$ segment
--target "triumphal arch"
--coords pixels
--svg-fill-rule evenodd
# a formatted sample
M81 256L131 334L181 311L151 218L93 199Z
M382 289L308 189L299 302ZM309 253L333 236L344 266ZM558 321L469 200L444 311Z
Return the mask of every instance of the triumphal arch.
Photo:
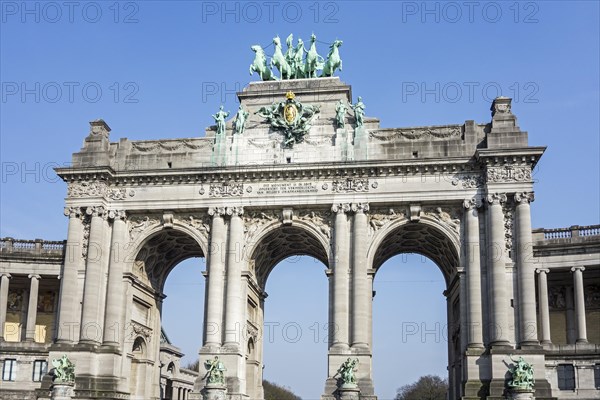
M597 254L571 252L566 265L555 248L546 246L544 233L534 242L530 211L534 196L532 171L546 148L529 145L527 133L520 129L509 98L499 97L491 103L491 121L405 128L381 128L379 119L364 115L368 99L354 98L351 87L333 75L338 44L331 46L329 72L317 77L307 60L303 69L290 68L285 79L276 79L261 58L262 49L253 47L258 59L253 66L264 80L252 82L238 94L239 110L231 114L222 108L213 116L217 125L207 128L205 137L143 141L111 140L109 124L102 120L93 121L80 151L74 154L72 167L56 170L67 184L68 233L61 265L59 298L54 340L49 349L50 360L66 354L75 363L77 399L162 399L160 378L166 365L159 358L165 341L160 326L164 282L172 268L184 259L203 256L207 261L203 332L191 333L202 337L200 374L195 378L194 389L170 398L206 398L210 390L229 399L262 399L263 313L268 275L278 262L292 255L309 255L325 264L329 288L329 348L321 361L329 366L323 380L323 399L346 398L375 399L372 363L372 304L374 275L385 261L399 253L419 253L436 262L447 283L449 399L504 399L508 367L518 355L533 366L536 399L556 398L556 380L546 373L551 352L549 299L546 275L552 265L572 270L570 343L598 359L597 349L588 350L583 270L598 267ZM586 234L599 235L597 226Z

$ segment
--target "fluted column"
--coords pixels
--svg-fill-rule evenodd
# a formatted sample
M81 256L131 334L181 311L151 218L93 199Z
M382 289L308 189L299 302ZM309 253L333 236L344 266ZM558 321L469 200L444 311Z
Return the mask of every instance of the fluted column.
M244 259L243 255L244 239L243 207L229 207L225 210L230 217L229 230L229 237L227 251L227 276L226 299L225 332L225 345L231 347L239 348L241 343L242 331L245 324L244 317L244 313L245 309L242 294L242 272Z
M581 266L570 268L573 273L575 311L577 324L577 336L576 343L588 343L587 337L586 322L583 277L583 272L585 268Z
M2 273L0 276L0 342L4 341L4 332L7 313L7 307L9 288L9 282L11 275L7 273Z
M467 327L468 329L467 342L468 347L477 348L483 347L482 320L482 298L481 291L480 238L479 221L477 208L481 207L481 201L477 198L464 200L463 205L465 209L465 262L467 294Z
M490 345L505 346L510 344L508 340L508 318L507 313L508 309L505 258L506 249L504 227L504 214L502 208L502 203L506 202L506 195L495 193L487 196L487 200L489 204L490 243L489 250L489 269L492 282L490 294L492 309L491 327L490 336Z
M206 311L206 317L204 340L204 345L208 347L220 347L222 343L222 317L224 306L223 302L224 286L224 258L223 260L226 233L224 220L225 208L210 208L208 212L212 217L211 233L208 263L208 279Z
M101 206L87 207L86 214L91 216L86 265L83 299L82 318L80 336L80 342L85 343L99 343L102 339L100 320L101 316L99 307L102 284L102 260L103 256L102 252L105 235L105 223L106 209Z
M128 243L128 235L125 211L110 210L108 216L113 220L110 252L109 271L106 299L106 306L104 328L103 344L115 347L119 347L121 332L124 332L123 327L124 322L123 317L124 288L123 279L123 273L125 268L126 256L126 247Z
M541 344L551 344L550 318L549 315L549 303L548 294L547 275L550 269L540 268L535 270L538 275L538 282L539 316L541 327Z
M539 344L537 330L535 291L535 275L533 263L533 255L530 204L534 199L534 194L530 192L515 193L516 208L515 213L517 228L517 273L519 301L518 300L520 321L519 322L520 332L519 337L521 346L534 345Z
M353 302L352 325L352 348L359 348L368 349L368 322L369 318L368 314L370 295L368 288L367 263L366 255L367 251L367 243L368 221L365 213L370 209L368 203L352 204L352 211L354 211L353 242L353 276L352 284L353 294L352 298Z
M74 332L74 326L79 324L78 307L80 302L77 291L78 289L78 270L83 260L82 254L83 234L84 236L83 217L81 208L77 207L70 207L64 209L64 214L69 217L68 232L65 253L65 257L60 280L60 296L57 329L57 343L70 343L75 341L76 332Z
M37 315L37 309L39 289L39 280L42 278L38 275L34 274L27 275L30 280L30 284L29 297L28 308L26 324L25 339L26 342L35 342L35 334Z
M331 209L336 215L335 219L334 232L333 283L333 326L332 330L333 334L333 346L344 349L349 347L349 261L349 246L348 223L347 214L350 210L350 204L334 204Z

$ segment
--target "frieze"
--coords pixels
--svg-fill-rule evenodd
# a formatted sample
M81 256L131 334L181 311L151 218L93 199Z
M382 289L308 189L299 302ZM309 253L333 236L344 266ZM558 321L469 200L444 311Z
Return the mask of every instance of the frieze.
M156 225L160 223L160 219L156 216L131 216L130 220L129 230L129 234L132 241L140 235L140 234L151 226Z
M205 215L199 215L193 214L188 216L180 215L176 215L176 220L202 233L203 234L208 236L210 230L210 226L206 219Z
M260 229L263 226L272 222L279 220L279 215L274 211L252 211L244 214L244 228L246 236L246 241L250 241Z
M199 143L195 145L193 141L184 139L184 140L159 141L143 142L132 142L132 149L137 152L141 152L145 153L152 152L171 152L179 150L197 150L212 147L212 142L209 140L200 139L195 141Z
M468 189L479 188L483 187L485 182L483 176L480 174L455 174L451 182L453 186L459 186L464 189Z
M457 125L457 126L430 127L422 128L411 128L393 129L382 131L374 131L369 134L371 138L382 141L393 141L401 138L410 140L429 139L433 138L440 139L447 139L453 137L462 137L462 127Z
M331 230L329 222L332 214L331 211L313 210L298 210L298 219L312 223L328 240L331 235Z
M332 186L332 191L337 193L342 192L369 192L369 180L366 178L347 178L343 180L337 180L333 181Z
M103 181L83 181L69 184L67 194L68 197L74 198L97 197L104 197L110 200L123 200L127 198L127 188L110 188L107 183ZM135 191L131 190L129 194L130 198L135 195Z
M243 183L235 183L232 182L228 183L219 183L211 184L209 188L209 197L239 197L243 195L243 190L244 188Z
M398 209L390 208L389 209L373 210L371 211L369 220L370 230L371 235L392 222L399 219L406 219L406 212L397 210Z
M531 166L503 166L501 167L487 167L487 182L496 183L525 182L532 182Z
M451 208L444 209L441 207L426 207L422 210L424 215L434 219L446 225L456 232L460 232L460 214L458 209Z

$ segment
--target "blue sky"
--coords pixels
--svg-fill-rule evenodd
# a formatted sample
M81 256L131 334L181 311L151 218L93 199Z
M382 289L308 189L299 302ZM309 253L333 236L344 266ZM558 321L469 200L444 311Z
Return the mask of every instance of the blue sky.
M532 207L533 227L555 227L596 224L600 221L599 177L599 7L596 1L542 2L399 2L357 1L331 2L224 2L171 1L75 2L71 9L62 2L0 2L0 155L1 159L0 228L1 237L63 239L68 225L62 214L66 186L55 177L51 168L68 163L88 132L88 121L103 117L112 128L111 140L201 137L221 102L229 111L238 108L234 92L256 78L248 75L253 43L267 46L276 33L283 38L290 33L307 41L313 31L318 37L320 54L326 53L326 44L337 38L345 41L340 51L345 66L340 79L353 86L353 95L362 95L369 116L379 117L383 127L395 127L489 121L490 100L498 94L513 97L513 110L531 145L549 146L536 171L536 200ZM398 360L416 360L417 345L392 348L402 321L411 318L409 306L418 295L424 305L418 319L445 322L442 274L435 267L419 258L389 260L376 278L375 332L377 336L375 378L379 396L390 399L396 388L428 372L444 373L446 358L445 346L425 346L432 356L415 362L420 366L400 374L392 373ZM287 322L297 319L308 335L313 322L326 323L327 287L322 265L304 259L277 267L268 281L267 320ZM317 398L323 389L325 345L297 347L280 340L267 344L265 376L293 388L305 398ZM166 287L165 321L170 335L189 354L195 354L200 343L199 329L190 329L181 312L185 299L203 299L202 264L190 261L175 269ZM301 290L311 290L313 305L300 305ZM310 364L320 373L308 372Z

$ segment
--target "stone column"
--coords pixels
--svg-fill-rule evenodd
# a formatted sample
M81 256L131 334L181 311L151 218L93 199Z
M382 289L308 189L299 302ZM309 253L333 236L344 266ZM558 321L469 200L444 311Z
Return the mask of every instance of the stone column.
M489 246L489 269L492 282L490 293L491 304L492 308L491 331L489 336L491 345L500 346L509 346L508 335L508 320L507 311L508 309L505 258L506 248L504 226L504 214L502 208L502 204L506 202L506 195L495 193L487 196L487 200L489 204L490 243Z
M124 292L123 275L127 255L126 250L128 243L128 234L125 211L114 211L112 209L109 213L109 218L113 219L109 267L108 285L107 288L103 344L115 347L119 347L121 332L124 332L123 322Z
M541 327L541 344L551 344L551 338L549 310L548 288L547 283L547 274L549 273L549 269L541 268L535 270L538 275L538 282L539 316Z
M84 231L82 209L78 207L70 207L64 209L64 214L69 217L68 232L65 253L65 257L61 275L60 290L60 296L57 329L57 343L74 343L76 334L73 330L73 326L79 323L78 308L80 301L78 298L78 269L83 260L82 255L82 248Z
M585 310L585 301L584 294L583 275L584 267L578 266L576 267L572 267L574 287L574 295L575 311L577 323L577 336L576 343L587 343L586 319Z
M479 236L480 234L478 213L477 208L481 206L480 200L476 198L464 200L463 205L465 209L465 260L467 295L467 326L468 330L467 343L468 347L473 348L483 348L482 317L481 273L480 256L481 256Z
M567 344L573 344L576 342L577 334L575 315L574 304L574 291L572 286L565 286L565 298L566 316L567 338Z
M222 343L223 302L224 286L224 263L223 256L226 236L225 225L223 217L225 213L225 208L209 208L208 214L212 216L211 236L210 240L208 266L208 280L205 323L204 345L208 347L214 347L219 348Z
M7 313L7 307L9 288L9 282L11 275L7 273L2 273L0 276L0 342L4 341L4 332Z
M516 208L515 213L517 228L517 273L519 302L518 300L520 318L519 325L520 329L519 340L520 347L525 346L538 345L535 293L535 275L533 263L532 231L531 224L530 202L534 201L534 194L531 192L515 193Z
M26 325L25 340L27 342L35 342L35 334L37 315L37 310L39 287L39 281L41 278L39 275L31 274L27 276L30 280L30 286L28 308Z
M333 204L332 211L336 213L334 229L334 239L333 292L333 330L333 346L338 348L345 349L349 348L349 284L349 250L348 223L347 214L350 210L350 204Z
M368 222L365 212L369 210L369 203L352 204L352 211L354 211L353 242L353 261L352 288L353 292L352 301L353 310L352 317L352 347L360 349L368 349L368 322L369 318L368 313L369 303L371 295L368 288L367 263L366 252L367 254L367 244Z
M245 313L242 285L242 272L244 260L243 254L244 242L244 223L242 219L243 213L243 207L228 207L226 211L230 216L229 233L227 252L227 275L226 298L225 333L225 345L239 349L242 342L241 338L243 333L242 330L245 325L244 317Z
M103 276L102 275L102 259L103 255L102 253L105 234L104 230L105 226L105 218L106 210L101 206L87 207L86 214L91 216L90 230L88 242L84 287L80 338L80 342L93 344L98 343L102 340L100 321L101 317L99 307Z

